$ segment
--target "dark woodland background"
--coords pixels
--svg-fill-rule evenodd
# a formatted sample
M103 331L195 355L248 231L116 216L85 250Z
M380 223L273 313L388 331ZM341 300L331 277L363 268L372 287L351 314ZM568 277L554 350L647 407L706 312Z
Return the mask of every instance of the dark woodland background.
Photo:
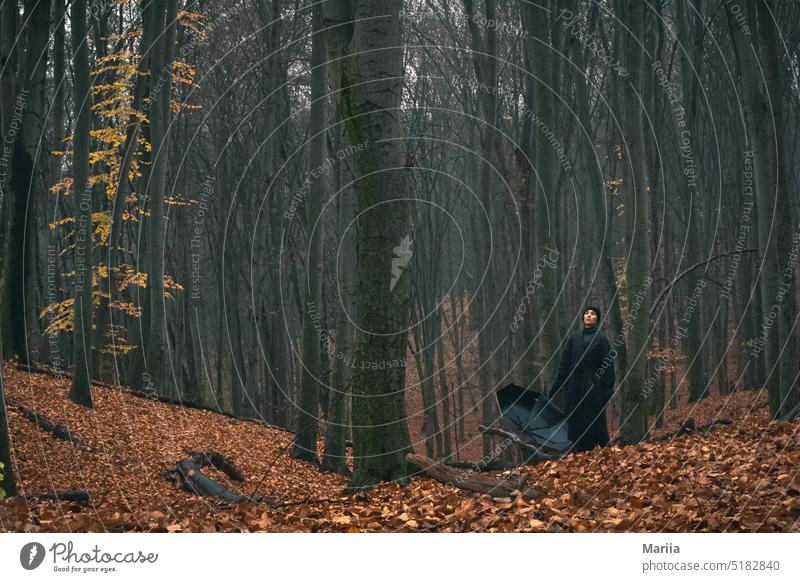
M2 356L15 371L42 372L69 387L69 401L92 409L102 385L122 386L150 400L206 409L288 430L286 455L347 476L351 490L407 479L406 454L414 451L444 462L513 466L514 450L497 451L493 437L478 430L498 417L492 391L511 382L546 392L567 334L578 329L583 305L599 305L618 380L607 413L616 445L637 445L681 424L703 400L749 392L770 421L798 416L798 274L800 249L799 3L774 0L405 0L238 0L2 0L0 7L0 208ZM5 494L12 495L26 468L12 459L7 414L0 405L0 446Z

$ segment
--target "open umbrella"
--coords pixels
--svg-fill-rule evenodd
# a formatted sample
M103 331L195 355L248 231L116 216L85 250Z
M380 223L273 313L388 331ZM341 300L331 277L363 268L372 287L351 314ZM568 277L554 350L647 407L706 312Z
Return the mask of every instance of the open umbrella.
M539 449L539 456L543 458L556 458L567 452L572 444L568 437L568 425L563 413L544 395L536 391L525 388L512 383L496 390L495 395L500 413L500 424L503 429L516 434L522 441Z

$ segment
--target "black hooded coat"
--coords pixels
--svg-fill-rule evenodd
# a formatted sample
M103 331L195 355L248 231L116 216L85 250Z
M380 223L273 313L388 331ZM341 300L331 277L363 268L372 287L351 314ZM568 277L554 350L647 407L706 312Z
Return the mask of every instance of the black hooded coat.
M613 359L609 354L610 348L607 336L599 329L600 311L593 307L587 307L583 312L592 309L598 315L598 323L593 327L585 328L570 335L564 347L556 376L550 388L549 395L551 399L563 391L564 412L569 429L569 438L573 442L572 451L586 451L598 446L609 446L609 436L605 412L605 408L612 395L615 381Z

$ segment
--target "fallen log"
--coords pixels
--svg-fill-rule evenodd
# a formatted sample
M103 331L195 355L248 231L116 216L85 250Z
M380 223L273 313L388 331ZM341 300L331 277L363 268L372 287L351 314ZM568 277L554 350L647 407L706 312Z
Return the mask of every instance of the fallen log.
M562 455L559 451L543 446L537 446L524 442L517 434L497 427L484 425L478 425L481 433L503 437L509 439L519 448L524 451L531 454L527 455L523 452L523 457L526 457L526 462L535 461L549 460L561 457Z
M233 492L226 488L220 483L206 476L198 466L188 459L177 462L177 470L186 488L190 491L200 496L209 497L216 497L232 503L239 503L245 501L259 502L263 499L260 497L251 497Z
M443 461L444 464L455 469L467 470L471 470L474 472L488 472L502 470L513 469L517 467L517 465L497 460L485 464L482 460L476 462L462 461Z
M32 422L42 429L52 434L57 437L70 442L78 448L85 448L83 442L66 428L51 421L44 416L31 410L11 399L6 398L6 403L28 420Z
M190 452L190 458L194 463L200 467L209 466L221 471L227 475L231 479L240 482L245 480L240 471L235 467L232 461L215 451L202 451L200 452Z
M223 472L232 480L243 481L243 477L230 460L220 454L213 451L191 453L191 457L177 462L176 468L165 472L164 476L173 476L189 491L200 496L209 497L215 497L231 503L239 503L247 501L259 502L265 499L261 496L249 496L233 492L217 481L204 474L201 467L210 466Z
M29 500L51 500L84 503L90 503L91 500L89 492L85 490L74 490L69 491L46 493L34 493L22 495L19 497Z
M446 484L462 489L481 493L496 497L511 497L516 493L520 494L524 499L529 500L535 499L544 495L544 490L526 483L528 475L524 474L518 479L503 479L471 472L457 470L433 459L412 453L406 456L407 463L427 476Z

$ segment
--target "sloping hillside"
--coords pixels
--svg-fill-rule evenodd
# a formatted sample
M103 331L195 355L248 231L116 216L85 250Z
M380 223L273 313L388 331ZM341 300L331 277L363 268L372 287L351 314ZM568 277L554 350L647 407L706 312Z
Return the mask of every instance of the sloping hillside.
M698 427L718 418L734 419L733 424L717 426L707 434L697 430L674 439L644 443L634 447L598 449L515 471L529 472L528 481L545 490L545 496L534 501L471 494L430 479L415 477L408 486L386 485L357 496L340 496L347 479L288 458L292 434L253 422L235 420L216 413L150 401L117 389L97 387L94 394L97 409L91 412L67 401L68 380L22 371L5 364L10 426L19 484L23 494L87 489L90 502L60 502L20 496L0 502L0 529L14 531L614 531L800 531L800 484L796 481L800 457L800 423L769 422L761 398L751 391L707 399L694 409L684 406L671 413L662 432L674 431L691 415ZM228 503L190 493L165 474L193 451L217 451L233 462L245 479L234 483L222 472L207 468L207 474L235 491L266 497L263 502ZM20 405L68 429L82 441L80 448L39 428L21 413Z

